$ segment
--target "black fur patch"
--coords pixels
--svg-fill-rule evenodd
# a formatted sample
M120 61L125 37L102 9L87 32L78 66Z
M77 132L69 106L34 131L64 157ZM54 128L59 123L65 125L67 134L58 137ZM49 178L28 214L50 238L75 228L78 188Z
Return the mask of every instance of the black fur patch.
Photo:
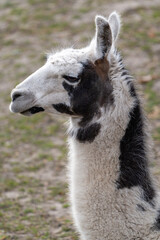
M74 114L70 109L69 106L68 106L65 104L60 103L58 104L54 104L52 105L58 112L67 114L71 115L75 115Z
M80 128L78 131L77 136L76 136L79 141L84 143L85 142L89 142L91 143L99 133L101 126L99 123L95 123L89 126L84 128Z
M70 110L71 111L76 115L82 117L82 122L81 120L80 125L81 127L86 125L95 115L99 114L99 108L103 105L107 106L106 105L113 102L113 98L112 93L113 89L110 82L108 78L108 69L107 60L101 59L98 63L97 62L95 66L92 62L88 61L86 63L82 63L83 65L83 69L81 73L80 73L78 77L80 81L78 85L74 87L64 81L63 84L64 89L68 92L68 94L70 97L70 101L71 105ZM101 69L100 66L100 62L101 64ZM102 78L103 75L103 80Z
M148 170L148 161L147 159L144 138L145 138L144 129L143 117L140 106L139 100L137 99L137 103L133 109L130 113L130 120L127 127L126 131L120 143L120 153L121 153L119 158L120 162L120 173L119 178L117 182L119 189L126 188L130 188L136 186L140 186L143 190L143 198L148 202L153 203L153 199L155 195L155 191L152 184ZM131 86L131 95L137 98L136 94L135 90L133 86Z
M109 82L107 74L105 80L100 78L100 77L97 73L94 64L88 61L87 63L83 64L84 66L82 73L80 74L80 78L81 80L77 87L76 86L72 92L72 89L70 93L71 97L71 104L73 112L77 115L82 116L82 120L79 126L83 126L87 124L95 115L99 114L99 110L100 106L105 105L106 105L113 99L112 94L112 88L110 83Z

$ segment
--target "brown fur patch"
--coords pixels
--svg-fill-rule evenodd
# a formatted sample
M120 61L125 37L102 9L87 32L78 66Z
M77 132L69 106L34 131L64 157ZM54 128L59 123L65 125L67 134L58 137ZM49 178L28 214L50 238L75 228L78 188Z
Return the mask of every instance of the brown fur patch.
M111 84L110 80L108 76L109 68L109 63L105 57L97 60L96 60L94 64L95 70L99 77L105 84L106 85L104 94L101 97L100 106L102 106L107 103L113 103L113 96L112 94L113 88Z
M109 63L105 57L104 58L96 60L94 64L95 65L95 69L97 73L102 80L108 80L108 79Z

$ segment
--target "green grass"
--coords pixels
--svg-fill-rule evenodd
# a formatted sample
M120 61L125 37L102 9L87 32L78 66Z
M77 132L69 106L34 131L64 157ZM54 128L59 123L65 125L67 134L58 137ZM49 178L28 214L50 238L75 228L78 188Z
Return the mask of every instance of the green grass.
M24 214L26 215L27 214L34 213L34 210L29 208L28 208L24 210Z
M153 136L154 140L159 141L160 141L160 127L159 127L155 129L155 132Z
M140 19L138 21L134 22L133 21L128 19L123 25L122 30L123 28L123 32L121 35L122 40L123 38L123 43L126 46L134 48L139 48L143 50L145 52L152 57L153 55L152 45L157 44L160 42L160 36L159 31L155 30L157 26L157 29L160 23L159 11L155 8L154 7L150 9L138 8L136 11L139 16ZM130 19L132 19L132 13L130 13ZM128 14L126 11L126 16L127 18Z
M41 153L38 155L38 159L46 160L49 161L53 161L53 156L46 153Z
M6 1L6 3L4 3L2 7L5 8L9 8L10 9L14 7L15 3L14 3L10 1Z
M29 118L21 116L12 115L6 122L5 120L4 126L1 132L0 133L0 142L1 146L9 147L13 147L19 143L21 142L26 143L31 143L38 147L45 149L50 149L54 147L55 146L52 140L47 140L46 136L47 137L49 137L58 133L59 125L58 123L52 125L48 127L47 126L43 126L43 122L46 117L46 115L42 114L38 114L33 117ZM16 136L16 139L13 137Z
M159 105L160 107L160 100L156 93L154 92L152 88L153 86L153 81L151 81L147 83L145 89L145 94L147 98L147 102L146 107L147 112L152 112L154 107L155 106Z
M10 13L12 15L16 15L21 16L25 14L26 12L26 10L21 8L15 8L17 7L13 8L12 9Z
M0 192L3 191L1 192L6 191L10 191L14 189L19 185L17 181L13 179L7 179L9 178L5 179L0 178L0 186L1 186L0 190L1 188Z
M87 13L91 10L90 7L83 7L85 8L81 8L80 7L79 12L83 14L83 13Z
M56 196L61 197L65 197L67 192L67 185L66 184L58 183L57 182L56 186L51 187L49 188L51 196L56 197Z

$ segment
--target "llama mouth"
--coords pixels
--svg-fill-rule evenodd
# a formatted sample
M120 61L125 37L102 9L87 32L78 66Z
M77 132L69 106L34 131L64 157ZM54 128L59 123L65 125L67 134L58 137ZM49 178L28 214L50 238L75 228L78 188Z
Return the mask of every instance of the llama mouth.
M39 112L41 112L46 111L41 107L33 106L35 107L33 107L22 112L19 112L23 115L28 116L35 114Z

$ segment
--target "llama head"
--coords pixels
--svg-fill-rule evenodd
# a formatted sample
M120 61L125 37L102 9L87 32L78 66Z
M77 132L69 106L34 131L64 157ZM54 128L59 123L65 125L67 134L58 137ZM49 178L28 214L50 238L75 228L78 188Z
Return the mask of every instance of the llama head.
M112 86L108 76L108 73L110 65L110 56L112 55L114 48L114 44L118 35L120 27L120 22L119 17L115 11L109 16L108 20L101 16L96 16L95 20L96 28L95 36L88 47L80 49L74 49L70 48L49 55L45 65L32 74L14 89L11 94L12 101L10 105L10 111L17 113L21 113L25 115L31 115L43 111L54 113L58 113L67 114L74 117L81 117L89 120L94 115L98 113L100 108L107 105L108 103L112 101Z

